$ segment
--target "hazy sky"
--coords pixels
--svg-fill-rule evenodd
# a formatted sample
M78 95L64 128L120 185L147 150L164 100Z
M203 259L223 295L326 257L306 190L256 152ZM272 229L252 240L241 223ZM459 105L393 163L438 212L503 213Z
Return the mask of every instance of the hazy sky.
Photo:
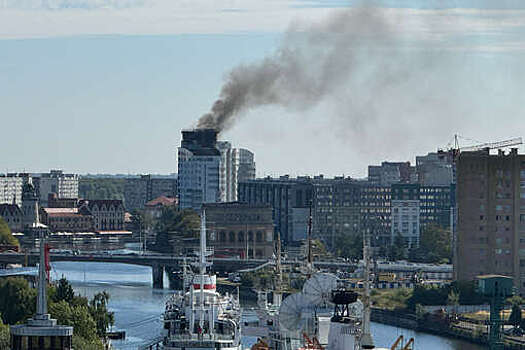
M53 168L82 173L171 173L176 171L176 149L180 142L180 129L194 126L197 120L214 102L229 71L239 64L255 64L283 48L283 38L300 37L314 28L328 29L327 36L342 35L336 26L325 25L338 14L361 10L362 2L336 1L233 0L0 0L0 171L43 171ZM414 160L415 156L446 146L455 133L484 142L525 135L525 67L525 3L521 1L442 1L392 0L367 3L367 8L379 22L366 22L355 30L355 38L338 59L339 64L352 65L334 91L309 108L269 105L249 110L221 137L255 152L259 175L313 174L365 176L367 164L388 160ZM314 72L322 59L323 44L308 39L298 44ZM321 51L309 52L311 46Z

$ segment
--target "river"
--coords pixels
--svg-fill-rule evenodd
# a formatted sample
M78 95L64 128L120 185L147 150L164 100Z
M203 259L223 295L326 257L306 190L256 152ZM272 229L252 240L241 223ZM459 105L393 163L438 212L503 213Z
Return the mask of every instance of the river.
M161 317L165 301L171 293L168 289L161 290L152 288L152 277L150 268L141 266L109 263L89 263L53 262L51 277L55 279L65 276L72 284L77 293L89 297L100 291L106 290L111 296L109 304L110 310L115 313L115 329L126 330L126 339L122 341L112 341L115 349L135 349L146 341L155 338L159 333L162 326ZM376 346L389 348L395 339L402 334L407 338L416 337L415 349L434 350L478 350L486 348L480 346L456 340L420 333L376 323L372 323L372 330ZM242 341L247 347L256 340L248 338Z

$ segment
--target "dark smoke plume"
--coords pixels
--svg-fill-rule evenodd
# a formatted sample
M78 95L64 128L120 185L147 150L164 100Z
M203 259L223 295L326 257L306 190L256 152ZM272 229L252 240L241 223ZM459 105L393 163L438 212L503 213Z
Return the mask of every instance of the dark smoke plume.
M297 110L309 109L346 83L354 70L354 60L364 53L363 48L370 48L370 41L379 47L389 44L389 38L395 30L386 22L384 12L373 8L363 8L345 11L329 18L325 21L305 29L296 24L289 29L284 38L280 47L275 54L256 63L238 66L229 73L220 93L219 99L213 104L211 111L199 118L197 128L214 128L220 132L230 128L243 113L252 108L267 105L278 105Z

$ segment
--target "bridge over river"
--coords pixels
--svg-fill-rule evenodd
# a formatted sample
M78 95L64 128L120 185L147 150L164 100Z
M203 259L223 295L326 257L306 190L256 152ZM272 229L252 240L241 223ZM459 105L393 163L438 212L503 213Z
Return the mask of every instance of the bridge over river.
M171 272L180 270L183 264L185 259L190 263L191 259L180 256L176 256L156 254L107 254L95 253L91 254L85 253L81 254L61 253L50 253L50 260L55 262L57 261L80 262L93 262L116 263L150 266L152 270L153 284L154 288L163 288L163 279L164 271ZM256 269L262 265L274 265L273 259L245 259L223 258L212 258L213 267L214 271L221 273L236 272L242 270ZM34 266L38 261L38 253L32 253L24 254L22 253L0 253L0 265L11 264L18 264ZM338 269L348 271L352 270L357 266L354 264L327 261L329 262L315 262L315 267L323 269L337 270ZM285 260L281 264L292 266L300 266L303 262L295 260Z

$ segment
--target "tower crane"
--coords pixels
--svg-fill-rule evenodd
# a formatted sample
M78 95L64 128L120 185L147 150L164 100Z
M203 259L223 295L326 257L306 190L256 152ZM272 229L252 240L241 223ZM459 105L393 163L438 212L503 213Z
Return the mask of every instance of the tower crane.
M450 148L449 151L452 155L454 162L461 152L468 151L477 151L485 149L497 149L515 146L523 144L523 141L521 137L500 141L494 142L483 143L471 146L460 147L459 140L460 136L456 134L454 137L454 147Z

